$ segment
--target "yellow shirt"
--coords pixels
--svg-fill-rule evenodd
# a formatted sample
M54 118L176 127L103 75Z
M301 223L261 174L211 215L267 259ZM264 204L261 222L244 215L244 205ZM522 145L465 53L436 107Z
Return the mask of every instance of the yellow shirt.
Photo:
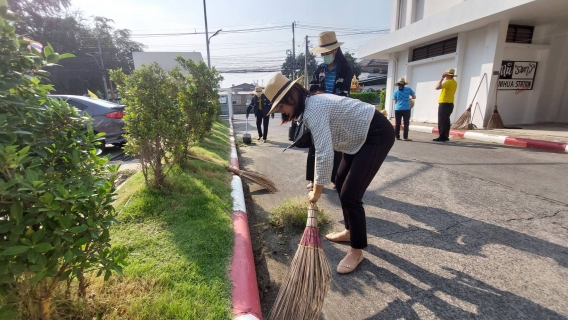
M453 79L449 79L451 80L446 80L441 84L442 89L439 98L438 102L441 103L454 103L454 96L457 89L457 82Z

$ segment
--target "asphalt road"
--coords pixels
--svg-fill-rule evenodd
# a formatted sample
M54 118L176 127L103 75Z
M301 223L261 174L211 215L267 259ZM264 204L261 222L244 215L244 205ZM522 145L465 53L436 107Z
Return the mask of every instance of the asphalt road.
M433 134L410 132L411 142L397 141L364 197L369 245L364 254L366 258L355 272L349 275L339 275L333 272L333 281L325 302L321 319L568 319L568 155L461 140L441 144L432 142ZM287 126L279 126L279 116L270 122L269 142L240 147L241 164L244 169L265 173L278 184L280 192L269 194L254 184L249 185L252 199L251 211L260 216L268 213L287 199L306 196L304 177L306 150L298 149L281 152L288 145ZM262 235L265 246L263 261L272 285L261 289L266 304L270 305L283 278L300 236ZM343 219L337 194L328 187L318 203L330 213L333 221L332 229L341 230ZM333 271L346 252L348 246L324 241L324 248ZM237 114L234 124L237 140L242 140L244 117ZM276 254L271 238L284 237L289 245Z

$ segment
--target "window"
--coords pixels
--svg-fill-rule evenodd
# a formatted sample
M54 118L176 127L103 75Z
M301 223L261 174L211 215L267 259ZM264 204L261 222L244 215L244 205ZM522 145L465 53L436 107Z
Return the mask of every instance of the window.
M506 36L506 42L513 43L520 43L531 44L534 31L534 26L512 25L512 24L508 26L507 38Z
M416 61L434 57L456 52L457 48L457 37L452 38L441 41L424 46L413 49L412 56L412 61Z

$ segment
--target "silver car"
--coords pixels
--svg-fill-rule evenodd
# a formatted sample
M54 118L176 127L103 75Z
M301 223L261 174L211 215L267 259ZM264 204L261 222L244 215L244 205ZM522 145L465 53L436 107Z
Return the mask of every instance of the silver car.
M90 115L93 119L93 130L97 133L104 133L104 139L103 146L106 144L121 145L127 142L123 136L125 133L123 129L124 125L123 119L125 106L99 99L94 99L89 97L73 95L49 95L49 97L64 100L69 104L77 108L80 112L84 112Z

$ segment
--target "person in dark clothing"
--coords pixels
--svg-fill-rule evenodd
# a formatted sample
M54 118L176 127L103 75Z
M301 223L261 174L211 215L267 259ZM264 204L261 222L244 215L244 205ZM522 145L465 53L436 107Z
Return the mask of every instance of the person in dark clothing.
M323 93L343 96L349 96L353 73L349 64L342 52L340 46L344 43L337 41L335 32L331 31L326 31L319 34L319 45L311 50L314 53L320 53L325 62L319 65L312 77L309 90L313 94ZM313 186L315 159L315 149L312 145L308 152L306 172L306 180L310 181L307 188L312 191ZM336 180L337 171L342 158L342 152L334 152L334 164L331 178L331 182L335 184Z
M251 110L252 110L256 118L256 124L258 132L258 136L257 140L263 139L263 143L267 142L267 137L269 122L269 118L268 113L271 108L271 104L264 94L261 86L257 86L253 93L254 95L246 111L246 115L247 119ZM274 114L272 114L272 118L274 118Z
M436 86L436 90L441 90L438 102L439 103L438 114L438 123L439 137L432 140L434 141L439 142L445 142L449 141L449 138L451 122L450 117L454 108L454 98L457 87L457 83L454 78L458 77L457 76L454 69L450 68L443 73L441 79Z

